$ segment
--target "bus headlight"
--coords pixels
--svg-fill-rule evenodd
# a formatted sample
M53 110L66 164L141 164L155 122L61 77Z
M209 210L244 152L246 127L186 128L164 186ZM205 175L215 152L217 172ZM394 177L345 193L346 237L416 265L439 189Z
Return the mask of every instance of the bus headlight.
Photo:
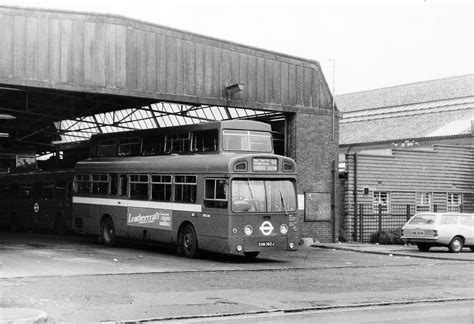
M285 235L286 233L287 235L288 230L288 226L286 224L282 224L280 227L280 230L281 234Z
M251 226L250 225L246 225L244 228L244 233L248 236L250 236L253 232L253 230Z
M293 231L296 232L297 230L298 229L296 225L292 227Z
M242 252L243 248L242 245L237 245L236 249L237 249L238 252Z

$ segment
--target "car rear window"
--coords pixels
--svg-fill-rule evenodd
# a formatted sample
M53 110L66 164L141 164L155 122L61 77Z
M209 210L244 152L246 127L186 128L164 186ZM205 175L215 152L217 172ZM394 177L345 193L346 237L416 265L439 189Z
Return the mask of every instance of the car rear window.
M436 215L432 214L418 214L417 216L416 214L413 218L409 223L410 224L432 224L434 223L436 219Z

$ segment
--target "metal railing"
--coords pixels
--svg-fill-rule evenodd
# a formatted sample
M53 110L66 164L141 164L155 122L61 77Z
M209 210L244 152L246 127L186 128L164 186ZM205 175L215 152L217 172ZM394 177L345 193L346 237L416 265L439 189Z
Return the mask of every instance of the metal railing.
M362 204L358 204L357 209L357 215L354 219L353 240L361 242L370 242L371 234L383 230L395 230L402 227L414 214L421 212L462 212L462 206L433 205L426 208L412 204L393 204L388 207L383 205Z

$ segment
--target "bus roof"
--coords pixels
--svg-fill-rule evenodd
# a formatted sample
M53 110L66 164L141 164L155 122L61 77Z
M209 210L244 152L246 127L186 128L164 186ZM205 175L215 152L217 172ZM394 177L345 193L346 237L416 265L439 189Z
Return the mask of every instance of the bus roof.
M92 158L78 162L75 169L77 173L102 173L106 172L123 173L228 173L233 172L233 166L236 161L251 161L252 158L277 158L280 160L286 161L295 165L294 161L287 157L271 154L246 154L224 153L223 154L209 155L202 154L188 155L147 156L119 157L121 158L114 157Z

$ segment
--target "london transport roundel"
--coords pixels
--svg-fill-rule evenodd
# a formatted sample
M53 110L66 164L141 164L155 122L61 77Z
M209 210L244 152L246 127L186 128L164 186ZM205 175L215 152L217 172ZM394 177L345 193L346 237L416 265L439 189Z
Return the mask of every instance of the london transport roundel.
M33 207L35 213L38 213L39 209L39 205L38 202L35 202L34 206Z
M263 235L267 236L271 234L274 228L270 221L264 221L259 228Z

